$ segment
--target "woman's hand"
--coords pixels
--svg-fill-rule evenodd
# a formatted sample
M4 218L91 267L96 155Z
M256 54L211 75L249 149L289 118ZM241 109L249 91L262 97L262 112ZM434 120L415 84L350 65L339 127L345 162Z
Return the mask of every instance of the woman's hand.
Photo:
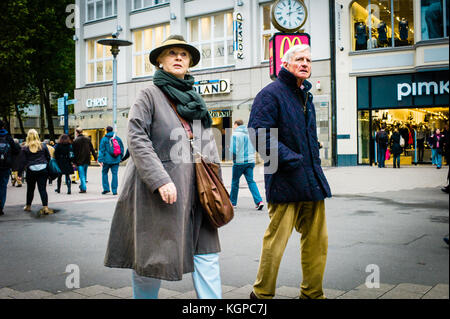
M158 190L162 199L165 203L172 204L176 202L177 198L177 191L175 186L174 183L168 183L158 188Z

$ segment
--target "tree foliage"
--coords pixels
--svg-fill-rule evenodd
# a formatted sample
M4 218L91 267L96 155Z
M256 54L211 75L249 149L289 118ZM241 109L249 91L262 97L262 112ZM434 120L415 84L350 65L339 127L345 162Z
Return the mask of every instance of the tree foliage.
M46 115L50 136L54 140L54 131L52 117L56 111L56 105L52 105L50 92L54 92L61 97L65 91L72 95L75 84L75 49L72 37L75 31L66 25L66 7L74 1L67 0L2 0L0 4L0 8L5 27L0 32L0 73L2 88L0 94L0 116L8 119L17 104L27 104L36 99L41 106L41 113Z

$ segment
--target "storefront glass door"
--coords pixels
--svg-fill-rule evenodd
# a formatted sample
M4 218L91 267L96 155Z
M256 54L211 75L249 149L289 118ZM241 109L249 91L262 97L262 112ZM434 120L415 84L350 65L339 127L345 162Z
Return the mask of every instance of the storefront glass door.
M370 164L370 148L371 142L370 135L371 137L370 126L369 111L359 111L358 114L358 164Z

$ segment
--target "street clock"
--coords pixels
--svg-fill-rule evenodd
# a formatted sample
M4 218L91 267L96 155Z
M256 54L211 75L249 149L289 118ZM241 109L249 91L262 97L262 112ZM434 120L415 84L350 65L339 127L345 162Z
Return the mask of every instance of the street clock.
M283 32L295 32L299 30L305 23L307 19L307 10L306 6L302 0L276 0L272 6L271 11L271 20L276 29Z

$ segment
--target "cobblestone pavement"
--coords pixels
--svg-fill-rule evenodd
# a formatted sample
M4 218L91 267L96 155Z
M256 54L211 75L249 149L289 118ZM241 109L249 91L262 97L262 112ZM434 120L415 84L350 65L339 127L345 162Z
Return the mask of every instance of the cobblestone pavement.
M368 288L363 284L349 291L344 291L332 289L324 289L325 294L328 299L449 299L449 284L438 284L434 286L429 286L406 283L402 283L397 285L381 284L379 288ZM132 287L126 287L115 289L99 285L94 285L88 287L76 289L69 291L54 294L41 290L35 290L23 292L8 288L0 288L0 299L132 299ZM253 286L249 284L242 287L222 286L223 299L248 299ZM161 288L159 294L159 299L196 299L195 289L184 293L176 291ZM298 298L299 288L282 286L277 289L275 299L294 299Z

